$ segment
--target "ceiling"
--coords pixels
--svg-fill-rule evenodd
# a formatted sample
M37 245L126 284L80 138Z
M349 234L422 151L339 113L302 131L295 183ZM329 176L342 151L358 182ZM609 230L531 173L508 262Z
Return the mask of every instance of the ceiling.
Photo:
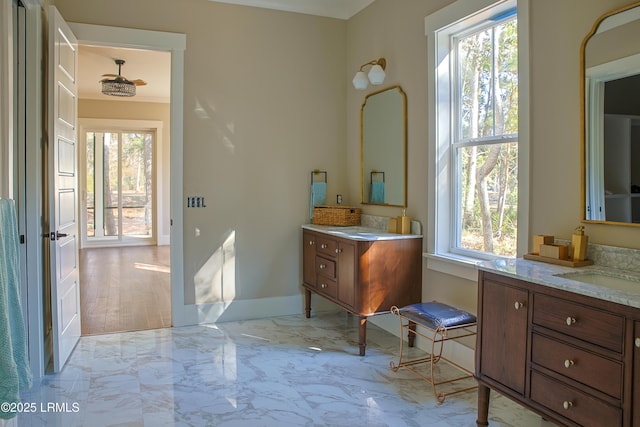
M167 52L81 45L78 49L78 94L80 99L90 99L128 101L169 103L170 97L170 78L171 54ZM114 59L122 59L126 61L121 70L122 75L131 80L140 79L144 80L147 84L146 86L138 86L136 96L128 98L107 96L102 94L100 80L103 79L102 74L117 74L118 69Z
M171 56L169 52L165 52L96 46L79 46L79 56L78 88L80 99L89 99L168 103L170 99L170 76ZM348 19L372 3L375 0L208 0L214 2L257 7L342 19ZM126 61L122 68L121 74L130 80L143 79L148 85L137 87L137 94L133 97L114 97L101 94L100 82L103 74L117 74L117 66L114 59L122 59Z
M373 0L208 0L214 2L250 6L293 12L322 16L341 19L348 19L375 1Z

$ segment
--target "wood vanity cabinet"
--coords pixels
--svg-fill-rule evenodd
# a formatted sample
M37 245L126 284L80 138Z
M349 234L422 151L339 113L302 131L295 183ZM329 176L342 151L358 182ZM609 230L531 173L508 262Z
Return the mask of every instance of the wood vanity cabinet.
M636 347L635 340L640 331L640 310L635 308L540 285L480 270L479 277L478 332L476 358L476 377L479 383L478 398L478 425L488 425L489 390L493 389L533 410L545 418L561 425L576 426L640 426L640 348Z
M481 360L481 372L487 377L509 388L520 395L524 395L526 371L527 327L528 290L514 286L510 286L490 280L485 280L482 296L483 314L483 327L492 333L485 334L484 339L481 343L481 352L484 356Z
M329 234L303 229L303 286L305 293L305 314L308 319L311 314L311 294L314 293L331 301L351 313L360 317L359 338L359 354L364 356L366 345L366 321L369 316L389 312L391 306L396 305L400 307L421 301L422 249L422 238L407 238L365 241L336 237Z

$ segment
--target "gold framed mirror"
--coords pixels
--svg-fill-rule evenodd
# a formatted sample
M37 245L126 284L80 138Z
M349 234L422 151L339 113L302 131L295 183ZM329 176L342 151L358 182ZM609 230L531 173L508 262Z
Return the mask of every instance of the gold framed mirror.
M640 47L637 42L640 31L640 0L606 13L595 22L590 32L583 41L581 48L581 109L582 127L581 131L582 149L582 205L583 221L588 222L635 226L640 226L640 97L628 95L640 93Z
M361 204L407 207L407 106L406 95L400 86L393 86L369 94L365 97L361 109Z

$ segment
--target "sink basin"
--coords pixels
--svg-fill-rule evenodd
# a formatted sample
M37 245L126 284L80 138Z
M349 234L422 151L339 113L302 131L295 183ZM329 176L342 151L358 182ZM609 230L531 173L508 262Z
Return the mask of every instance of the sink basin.
M611 289L623 291L640 291L640 277L636 277L617 273L594 270L587 270L583 271L557 274L554 276L564 278L580 282L601 286Z

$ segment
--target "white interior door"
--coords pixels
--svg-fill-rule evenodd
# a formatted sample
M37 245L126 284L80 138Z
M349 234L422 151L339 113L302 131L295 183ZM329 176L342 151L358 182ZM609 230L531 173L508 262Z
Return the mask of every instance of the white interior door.
M79 339L81 333L78 258L79 241L78 230L78 176L77 81L77 40L64 20L55 7L51 5L49 15L49 131L48 154L50 248L51 284L51 304L54 372L61 370Z

